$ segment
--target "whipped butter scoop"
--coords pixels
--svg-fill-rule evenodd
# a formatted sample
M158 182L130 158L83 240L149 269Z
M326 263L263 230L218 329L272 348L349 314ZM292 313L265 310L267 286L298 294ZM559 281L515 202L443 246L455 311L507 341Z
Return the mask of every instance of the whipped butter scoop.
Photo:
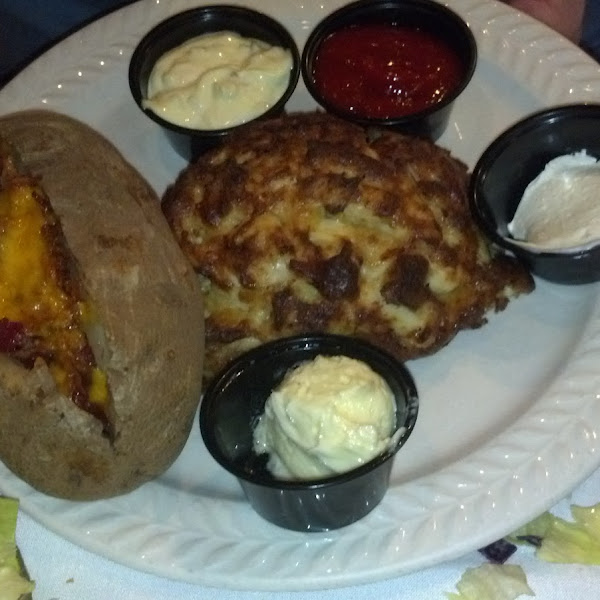
M401 430L396 431L396 405L394 396L385 380L363 362L344 356L317 356L314 360L302 364L288 372L279 386L270 395L254 432L254 449L257 454L269 453L268 469L276 478L303 480L319 479L351 470L371 460L391 447L401 434Z
M162 55L152 69L148 82L148 95L142 104L167 121L184 127L205 130L223 129L244 123L264 113L282 97L289 82L293 61L291 51L278 46L272 46L261 40L244 37L230 30L199 35Z
M527 186L513 219L508 226L508 230L515 239L545 250L553 250L577 247L584 245L600 238L600 165L596 159L584 150L572 154L560 156L548 162L542 172Z

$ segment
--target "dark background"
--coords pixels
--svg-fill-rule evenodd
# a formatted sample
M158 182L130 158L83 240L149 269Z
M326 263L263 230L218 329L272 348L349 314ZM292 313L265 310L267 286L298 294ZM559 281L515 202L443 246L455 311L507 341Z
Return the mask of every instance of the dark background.
M6 82L24 66L47 48L87 23L109 12L132 2L134 0L0 0L0 85Z
M74 30L108 12L132 2L132 0L0 0L0 86L7 81L32 59L51 45L62 39ZM600 58L600 0L587 0L583 47L598 59ZM281 0L282 3L294 0ZM191 0L190 7L195 3Z

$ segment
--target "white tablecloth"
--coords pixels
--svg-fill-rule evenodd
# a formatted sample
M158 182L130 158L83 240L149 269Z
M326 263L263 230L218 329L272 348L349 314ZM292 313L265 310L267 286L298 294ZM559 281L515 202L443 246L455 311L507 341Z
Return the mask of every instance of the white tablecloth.
M22 512L18 520L17 541L32 577L37 582L33 600L160 600L164 599L195 600L218 598L222 600L287 599L292 600L397 600L444 600L446 592L452 592L465 569L483 564L484 559L476 550L463 557L426 570L389 580L348 588L306 592L244 592L204 587L165 579L135 571L90 553L62 539L35 522ZM522 566L527 576L528 582L538 598L545 600L586 599L600 598L600 566L564 565L550 564L537 559L530 548L520 548L508 561ZM553 509L557 515L568 518L570 504L592 505L600 502L600 469Z

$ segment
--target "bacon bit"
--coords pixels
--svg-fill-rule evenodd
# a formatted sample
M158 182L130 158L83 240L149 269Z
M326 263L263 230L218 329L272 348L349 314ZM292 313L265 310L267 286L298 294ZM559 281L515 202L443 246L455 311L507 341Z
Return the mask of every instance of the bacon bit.
M23 348L27 340L27 336L24 325L18 322L12 321L6 318L2 318L0 321L0 353L13 353Z
M427 285L427 277L429 266L427 259L418 254L404 254L399 252L387 274L387 280L382 287L381 293L386 302L396 305L402 304L415 311L425 302L431 299L432 295Z
M345 240L339 253L332 258L308 261L294 259L290 260L290 268L295 272L307 278L316 289L326 298L330 300L343 299L355 299L359 293L360 260L353 253L353 247L351 242Z

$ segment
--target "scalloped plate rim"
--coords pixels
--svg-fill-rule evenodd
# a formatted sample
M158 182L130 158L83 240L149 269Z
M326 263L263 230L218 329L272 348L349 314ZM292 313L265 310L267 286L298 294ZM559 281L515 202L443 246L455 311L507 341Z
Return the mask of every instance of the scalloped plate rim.
M566 459L559 445L566 443L581 454L568 465L575 466L557 486L552 479L541 497L525 491L526 506L514 514L507 508L510 523L520 524L557 502L600 464L600 447L595 431L600 425L600 414L594 414L595 393L600 379L590 366L600 352L600 309L597 296L588 331L583 335L565 367L564 377L554 380L546 394L508 428L463 459L435 473L414 480L390 490L382 509L394 518L406 511L413 519L381 532L378 521L366 519L341 532L311 537L312 555L303 557L309 569L297 574L286 564L265 575L265 570L240 569L243 573L232 578L230 572L241 565L233 550L228 555L226 543L220 554L231 559L202 570L186 569L176 550L181 549L185 532L171 532L172 524L137 523L112 509L125 500L80 504L44 497L19 480L0 464L0 490L20 497L22 509L51 530L83 547L128 566L162 576L202 584L252 590L306 590L353 585L381 579L424 568L474 549L507 532L505 522L474 530L469 521L469 508L475 513L485 508L494 487L507 485L506 467L499 467L499 476L476 476L477 468L498 463L499 449L508 452L507 464L514 448L522 450L544 470ZM96 61L104 61L98 71L122 67L138 35L161 18L188 7L184 0L167 3L146 0L118 10L69 37L35 61L0 92L0 111L31 101L24 97L23 88L52 82L53 72L81 63L91 69ZM578 50L535 21L499 3L486 0L455 0L445 3L468 19L484 52L490 44L501 44L507 53L518 52L525 56L518 65L526 70L543 51L542 75L554 82L553 66L566 64L592 78L590 86L600 85L600 70ZM330 573L316 563L330 550L348 552L348 541L359 539L376 546L384 537L389 545L361 568ZM522 437L538 424L539 415L559 414L563 406L577 409L570 419L564 419L562 432L540 446L523 444ZM306 537L266 527L262 545L300 552ZM101 45L99 37L113 27L127 41L113 44L91 57L85 53L75 59L74 52L85 40L88 48ZM466 487L473 490L437 502L436 490L446 490L446 480L456 479L458 474L472 478ZM590 397L573 399L569 375L583 369ZM508 478L517 488L532 467L520 464ZM277 0L245 2L268 12L276 13ZM449 520L455 520L452 542L438 545L435 535L446 535ZM403 538L413 542L417 551L411 557L398 551ZM153 539L163 542L163 554L149 552ZM573 99L589 100L592 95L583 85ZM74 92L50 87L47 92L61 98ZM418 528L424 528L432 536L428 544L419 539ZM497 21L510 26L504 36L493 30ZM319 5L324 14L343 2L332 0L326 9ZM110 543L125 534L125 548ZM206 558L206 548L186 560ZM68 53L70 57L62 68L57 62ZM170 534L177 538L174 549L170 547ZM464 516L466 525L462 531L458 517ZM360 562L360 556L355 553L349 562ZM135 499L144 494L143 489L130 496ZM304 4L316 7L318 2L310 0ZM583 75L570 74L577 83ZM560 101L570 100L559 91ZM419 508L431 509L419 516ZM403 527L413 522L414 530ZM218 543L216 537L205 544Z

